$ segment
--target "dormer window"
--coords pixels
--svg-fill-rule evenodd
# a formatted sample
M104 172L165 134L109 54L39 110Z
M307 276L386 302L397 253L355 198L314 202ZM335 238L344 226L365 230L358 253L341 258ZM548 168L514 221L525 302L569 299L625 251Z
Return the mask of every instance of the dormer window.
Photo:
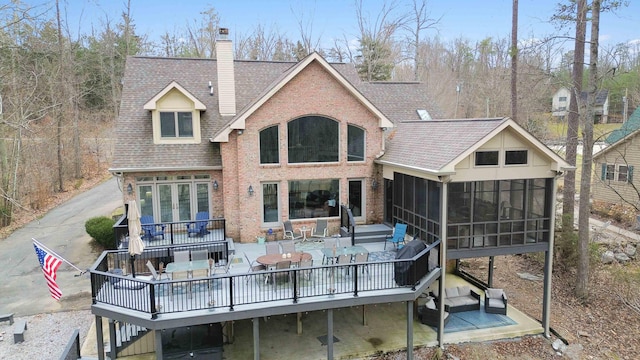
M206 110L206 106L184 88L176 82L172 82L144 105L144 109L151 111L151 116L154 144L197 144L201 142L201 133L200 116L201 112Z
M160 130L162 138L193 138L193 119L192 112L182 112L178 111L174 112L170 112L160 111Z

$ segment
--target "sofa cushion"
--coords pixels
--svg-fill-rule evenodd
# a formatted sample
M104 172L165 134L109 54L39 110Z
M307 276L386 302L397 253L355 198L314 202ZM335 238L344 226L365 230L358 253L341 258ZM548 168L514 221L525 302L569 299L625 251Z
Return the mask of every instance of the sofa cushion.
M474 298L470 296L465 296L463 297L459 297L463 303L463 305L473 305L478 304L479 300Z
M458 296L468 296L471 294L471 290L470 290L469 286L460 286L458 287L457 288L458 292Z
M446 298L454 298L459 296L458 289L457 287L454 287L450 288L446 288L445 291Z

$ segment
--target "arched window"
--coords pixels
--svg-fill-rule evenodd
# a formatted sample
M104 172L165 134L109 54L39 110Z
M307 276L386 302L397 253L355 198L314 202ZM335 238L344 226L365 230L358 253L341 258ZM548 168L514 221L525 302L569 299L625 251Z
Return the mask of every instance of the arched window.
M278 129L278 125L274 125L264 129L260 133L260 164L275 164L279 163L279 148Z
M288 163L295 163L334 162L338 162L339 150L339 125L337 121L327 118L319 116L306 116L288 122Z

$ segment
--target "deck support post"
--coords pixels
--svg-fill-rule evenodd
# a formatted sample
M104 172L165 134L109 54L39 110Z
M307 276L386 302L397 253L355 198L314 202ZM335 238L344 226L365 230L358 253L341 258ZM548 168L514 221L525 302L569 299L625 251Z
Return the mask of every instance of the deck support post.
M253 324L253 342L254 360L259 360L260 358L260 351L259 330L259 318L255 316L252 320Z
M333 331L333 309L328 309L327 312L327 360L333 360L333 336L334 338Z
M162 335L162 330L156 330L158 329L154 330L155 342L155 349L156 359L163 359Z
M439 317L437 333L438 345L441 349L444 349L444 330L445 322L444 324L445 308L444 304L445 292L445 283L447 263L447 226L440 226L441 236L441 242L439 247L440 253L440 275L438 292L439 300ZM443 181L442 183L440 197L440 215L441 223L446 225L448 220L447 214L448 194L448 181Z
M494 264L494 256L490 256L489 258L489 262L488 281L488 286L489 288L493 288L493 282Z
M297 321L297 333L298 335L302 334L303 330L302 325L302 313L300 312L298 312L296 317Z
M414 301L406 301L407 313L407 360L413 360L413 317Z
M103 331L102 321L102 317L96 315L95 318L96 333L97 347L97 351L98 359L101 360L105 360L104 344Z
M365 326L367 325L366 308L366 304L363 304L362 307L362 322L363 326Z
M109 325L108 323L109 328L110 340L109 338L110 346L110 352L111 354L110 359L116 359L117 357L117 339L115 322L113 319L109 319Z

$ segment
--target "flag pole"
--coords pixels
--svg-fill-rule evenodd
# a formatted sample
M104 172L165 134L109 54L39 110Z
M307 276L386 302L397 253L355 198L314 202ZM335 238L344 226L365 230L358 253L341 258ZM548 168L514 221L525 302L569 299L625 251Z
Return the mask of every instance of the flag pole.
M37 244L37 245L66 263L75 269L83 273L87 271L82 270L61 256L56 253L34 238L32 238L33 242Z

